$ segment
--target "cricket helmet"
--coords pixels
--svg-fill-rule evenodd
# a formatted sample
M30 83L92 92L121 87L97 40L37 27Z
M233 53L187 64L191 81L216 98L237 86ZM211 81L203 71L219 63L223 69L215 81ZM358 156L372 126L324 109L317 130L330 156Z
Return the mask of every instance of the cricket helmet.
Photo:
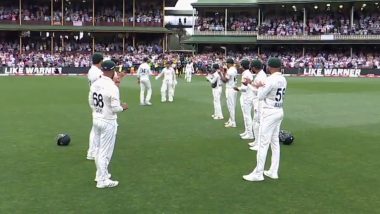
M70 136L67 134L58 134L57 139L57 145L60 146L65 146L69 145L69 144L71 140Z

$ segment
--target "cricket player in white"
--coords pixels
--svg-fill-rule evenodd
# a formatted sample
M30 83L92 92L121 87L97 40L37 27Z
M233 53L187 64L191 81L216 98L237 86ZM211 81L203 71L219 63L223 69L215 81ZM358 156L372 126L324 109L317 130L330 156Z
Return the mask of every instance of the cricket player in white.
M193 63L190 61L188 61L185 68L185 79L187 82L191 82L192 76L193 72L194 74L194 70Z
M152 103L150 101L152 93L151 83L149 78L152 73L150 67L147 62L148 62L148 58L144 58L143 60L144 62L139 67L137 73L138 82L140 85L140 105L152 105ZM147 91L146 97L144 97L145 91L146 89Z
M225 127L228 128L234 128L236 127L235 114L236 104L237 92L233 89L236 85L237 81L236 77L237 75L237 71L234 65L234 60L230 58L228 59L227 60L227 67L228 69L226 73L223 73L222 77L222 81L225 83L226 87L226 92L225 90L228 110L230 115L229 120L225 123Z
M174 69L169 65L172 63L168 62L167 61L166 66L162 71L155 79L157 80L163 76L164 76L163 79L161 90L161 102L165 102L168 100L169 102L173 102L174 96L174 84L176 84L176 75Z
M101 62L103 61L103 55L100 53L94 53L92 57L92 62L93 64L88 72L87 76L89 81L89 84L90 86L103 75L103 73L100 69ZM87 159L90 160L94 160L95 158L95 154L97 149L97 145L94 141L94 130L93 125L89 136L89 147L87 153Z
M181 63L179 62L175 63L172 63L172 67L174 71L174 72L176 75L174 76L178 77L176 76L180 77L181 73L179 68L177 67L179 67L177 63ZM176 78L175 78L172 85L172 95L174 98L176 86L178 82L177 82Z
M263 174L273 179L278 179L278 172L280 157L280 151L279 138L280 126L283 119L283 104L285 93L287 86L287 82L280 72L281 66L281 60L277 58L270 58L268 61L268 69L271 75L267 79L265 83L259 85L258 97L259 101L262 101L262 108L260 114L260 123L258 144L259 146L257 154L257 166L250 174L242 176L244 180L251 181L260 181L264 180ZM264 171L265 162L269 146L271 147L272 154L270 170Z
M258 142L258 137L260 121L259 118L261 105L258 98L258 86L264 82L266 81L267 76L265 72L264 72L262 68L262 64L260 60L257 59L252 61L251 66L252 71L253 71L256 75L253 82L248 85L253 91L253 107L254 111L253 124L253 129L254 133L255 141L249 143L250 149L250 150L254 150L257 151L258 147L257 140Z
M222 86L221 75L219 70L219 66L218 64L214 64L212 65L213 73L206 76L207 80L211 83L212 89L213 98L214 112L212 115L212 118L216 120L220 120L224 119L221 107L221 102Z
M117 128L117 113L125 110L128 108L127 104L120 104L119 91L113 80L112 80L115 74L114 69L116 65L110 60L102 62L101 67L103 72L103 76L93 83L90 88L89 99L89 104L93 110L94 142L98 142L98 147L96 155L95 153L96 174L97 188L114 187L118 185L118 181L114 181L109 178L108 168L113 152L116 138Z
M253 97L253 93L252 89L248 86L248 82L251 82L253 79L253 75L249 69L250 67L250 62L247 60L242 60L241 62L241 66L244 70L242 74L242 79L241 81L242 85L238 88L239 87L234 87L235 91L241 91L240 102L243 115L245 130L242 134L240 134L241 138L245 140L250 140L254 138L253 133L252 116L251 111L252 113L253 101L252 103Z

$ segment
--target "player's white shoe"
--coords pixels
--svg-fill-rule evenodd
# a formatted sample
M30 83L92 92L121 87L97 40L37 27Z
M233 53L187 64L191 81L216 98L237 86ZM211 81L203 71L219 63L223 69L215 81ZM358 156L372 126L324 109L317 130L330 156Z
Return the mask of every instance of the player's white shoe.
M227 125L231 123L229 119L228 121L223 124L226 125Z
M151 106L153 104L151 103L147 101L148 102L145 102L146 105Z
M235 128L236 127L236 123L230 123L224 126L227 128Z
M253 151L258 151L258 145L253 145L255 146L251 146L249 149Z
M109 188L116 187L119 183L118 181L114 181L109 179L106 180L97 182L97 183L96 187L99 188Z
M248 133L244 132L239 134L241 136L247 135L246 134Z
M253 147L257 144L256 141L254 141L247 144L251 147Z
M221 116L217 116L217 117L212 118L215 120L223 120L225 118Z
M264 176L263 175L259 175L254 172L251 173L243 176L243 179L247 181L262 181L264 180Z
M87 156L86 159L89 160L95 160L95 157L91 156Z
M141 106L145 106L145 103L140 103Z
M264 175L272 179L278 179L278 175L273 173L272 172L268 170L269 171L264 171Z
M249 134L242 136L241 135L241 139L246 140L252 140L255 138L251 135L247 135Z

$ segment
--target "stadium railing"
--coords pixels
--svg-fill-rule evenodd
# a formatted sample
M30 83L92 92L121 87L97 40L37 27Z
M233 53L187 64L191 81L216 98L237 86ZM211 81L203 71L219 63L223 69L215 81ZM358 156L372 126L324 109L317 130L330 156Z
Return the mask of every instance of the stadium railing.
M292 40L322 40L321 37L321 35L296 35L290 36L272 35L258 35L257 38L257 40L283 40L287 41Z
M102 21L96 21L95 24L95 26L123 26L123 22L121 21L112 22Z
M336 40L380 40L380 35L335 35L334 38Z
M10 20L0 20L0 24L19 24L19 20L14 21Z
M27 20L22 20L22 24L29 25L51 25L51 21L45 21L35 20L31 20L25 21Z
M158 22L135 22L135 26L140 27L161 27L162 25L162 23Z
M329 35L297 35L291 36L271 35L259 35L257 36L257 40L279 40L283 41L300 40L312 40L316 41L329 40L380 40L380 35L336 35L333 34Z
M239 35L250 35L254 36L257 35L257 31L202 31L196 30L195 32L194 30L194 35L226 35L230 36Z

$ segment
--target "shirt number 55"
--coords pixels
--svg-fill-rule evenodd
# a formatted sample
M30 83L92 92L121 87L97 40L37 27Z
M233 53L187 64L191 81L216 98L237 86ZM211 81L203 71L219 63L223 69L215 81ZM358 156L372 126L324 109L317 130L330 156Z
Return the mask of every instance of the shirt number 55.
M285 92L286 88L278 88L276 94L275 100L278 102L282 101L285 95Z

